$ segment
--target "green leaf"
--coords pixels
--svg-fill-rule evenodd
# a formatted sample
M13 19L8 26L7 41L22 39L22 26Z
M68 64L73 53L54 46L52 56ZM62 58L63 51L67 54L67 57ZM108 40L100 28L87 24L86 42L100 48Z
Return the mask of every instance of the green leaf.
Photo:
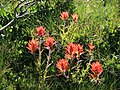
M22 54L22 50L19 50L19 54Z
M28 42L26 41L24 41L24 45L27 45Z
M9 32L12 32L14 30L10 29Z
M117 69L119 69L120 71L120 64L117 64Z
M53 65L51 68L52 73L53 72L55 72L55 67Z

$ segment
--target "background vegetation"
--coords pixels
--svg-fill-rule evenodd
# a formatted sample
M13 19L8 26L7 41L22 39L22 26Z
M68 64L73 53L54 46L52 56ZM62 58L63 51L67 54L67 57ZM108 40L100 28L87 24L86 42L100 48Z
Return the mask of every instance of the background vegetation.
M2 0L0 3L0 61L0 90L49 90L49 89L53 90L57 90L61 89L66 90L89 90L104 90L116 90L120 89L120 1L118 0L30 0ZM58 77L55 75L57 71L55 66L58 59L64 56L64 49L66 45L71 42L78 43L85 45L87 48L87 43L93 42L95 46L94 58L99 60L103 65L104 72L101 74L102 79L101 84L96 84L90 81L90 80L86 75L82 81L76 78L74 80L70 80L63 77L62 76ZM55 51L52 55L52 59L54 62L53 66L50 67L49 72L50 75L54 76L45 81L39 80L39 74L35 66L35 59L32 54L27 51L26 47L28 42L34 35L35 28L39 26L43 26L46 28L46 32L53 36L57 42ZM68 30L65 34L60 31L64 24L64 23L60 18L60 13L64 11L68 11L70 15L70 19L66 24ZM79 15L78 22L74 25L71 20L71 15L75 13ZM10 25L7 24L11 21ZM6 27L3 29L4 25ZM47 51L43 52L46 53ZM82 76L77 76L80 77Z

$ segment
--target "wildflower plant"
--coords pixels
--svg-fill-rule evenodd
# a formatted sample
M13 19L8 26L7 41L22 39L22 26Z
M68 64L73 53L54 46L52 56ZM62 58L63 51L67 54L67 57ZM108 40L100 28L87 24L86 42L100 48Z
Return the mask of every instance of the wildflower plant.
M51 55L54 50L55 41L53 37L49 36L51 37L46 37L50 35L46 34L45 33L45 28L42 26L38 26L40 27L37 27L35 32L37 33L35 35L36 39L37 40L33 39L30 41L29 42L27 48L32 54L35 54L35 52L38 48L39 52L38 59L37 58L36 68L40 76L39 75L39 80L43 79L44 82L45 80L47 76L46 76L48 71L47 71L50 66L51 66L52 62L50 62L51 56ZM47 49L49 53L48 52L48 56L46 53L46 59L45 58L43 61L42 55L42 51L43 53L44 49ZM44 65L46 65L44 69L41 69ZM46 63L46 64L43 64L46 62L44 61L47 60ZM43 39L47 38L46 39L46 40Z
M66 10L64 13L63 11L60 15L60 17L63 21L68 20L69 16L69 14Z
M93 81L97 83L101 82L99 81L99 77L103 71L102 64L100 64L97 60L95 63L94 61L91 65L91 69L90 69L92 73L91 75L90 73L90 77L92 80Z
M69 64L66 59L62 59L58 60L58 61L56 65L56 68L58 68L58 72L61 74L56 74L56 76L58 76L62 75L66 77L67 79L67 77L65 73L68 69L69 71Z
M79 36L78 33L79 35L79 30L76 29L80 29L79 28L77 24L77 20L78 22L79 16L77 14L73 14L73 15L66 11L62 11L64 12L61 12L60 17L62 23L60 25L56 25L57 27L60 31L61 44L64 45L66 45L71 42L74 42L75 38Z
M56 76L57 79L60 76L62 76L71 81L79 83L83 82L85 78L89 77L92 81L99 82L99 77L100 75L103 71L102 64L99 63L94 57L94 53L95 47L92 42L85 42L82 44L78 42L74 42L74 41L77 36L76 35L77 33L76 28L73 26L77 24L78 19L78 15L76 14L71 15L72 20L69 19L70 15L67 11L60 13L60 19L64 22L61 29L60 27L60 33L61 41L57 41L55 41L54 37L49 34L45 33L45 28L42 26L37 27L35 33L36 31L35 37L30 41L29 42L27 48L32 54L36 54L35 53L37 49L39 51L38 60L37 58L36 68L39 74L39 80L47 81L46 80L47 78L52 76L53 79ZM60 58L57 58L57 60L51 60L52 54L57 49L55 49L58 43L58 42L62 45L64 49L62 51L64 52L64 56ZM57 69L55 74L51 75L48 76L49 70L49 69L51 66ZM91 75L90 73L90 69L92 73ZM46 50L48 52L43 52ZM75 28L74 30L71 29ZM95 61L97 62L92 62Z
M38 43L35 39L31 39L33 40L29 41L28 46L25 48L29 49L30 53L34 54L35 52L38 48Z

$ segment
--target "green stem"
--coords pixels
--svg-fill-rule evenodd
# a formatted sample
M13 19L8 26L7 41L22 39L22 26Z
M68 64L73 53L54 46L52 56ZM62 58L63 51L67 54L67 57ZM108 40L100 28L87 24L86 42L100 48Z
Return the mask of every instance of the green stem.
M63 45L65 37L65 30L66 26L65 28L66 22L64 20L64 24L62 30L62 37L61 35L62 41L62 45Z
M81 83L82 81L82 79L88 71L90 67L91 63L91 61L95 58L91 55L89 62L87 64L87 68L84 70L83 71L81 77L82 77L80 81Z
M47 71L50 65L49 65L51 54L51 49L49 49L49 55L47 57L47 63L44 73L44 77L43 75L44 81L45 81L47 73Z
M39 65L40 63L39 68L40 70L41 64L41 52L42 54L41 49L41 36L39 39Z
M91 62L94 58L93 59L93 54L90 58L89 62L86 69L88 72L89 67L90 69Z

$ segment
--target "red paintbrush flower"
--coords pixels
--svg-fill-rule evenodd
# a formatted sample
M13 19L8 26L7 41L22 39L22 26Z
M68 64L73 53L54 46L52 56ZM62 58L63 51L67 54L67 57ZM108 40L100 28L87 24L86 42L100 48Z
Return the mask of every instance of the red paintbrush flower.
M52 48L55 43L55 41L53 37L48 37L50 38L47 38L45 43L44 46L45 46L49 49Z
M63 12L60 14L60 18L63 20L67 20L69 16L69 13L67 12Z
M77 44L76 45L76 51L75 52L78 56L84 53L83 49L83 45Z
M95 46L91 43L88 44L88 45L90 49L90 50L94 50Z
M37 35L40 36L44 35L45 29L43 26L40 26L36 28L37 32Z
M65 52L65 58L72 59L74 59L75 58L76 46L75 44L71 43L66 47Z
M103 71L102 64L100 64L97 60L95 63L94 61L91 65L91 69L90 70L92 71L93 75L91 76L98 76L99 78L99 76Z
M38 43L35 39L31 39L33 40L29 41L28 46L25 48L29 49L32 54L36 53L35 52L38 48Z
M72 17L73 21L76 22L77 22L78 18L78 15L77 14L73 14Z
M65 51L65 58L71 59L78 58L79 58L80 55L84 53L83 50L83 45L70 43L66 48Z
M69 63L65 60L67 59L61 59L57 62L56 66L59 70L59 72L64 73L69 69Z
M91 43L88 44L88 45L90 49L88 50L87 50L90 55L91 55L93 50L94 50L95 46Z

